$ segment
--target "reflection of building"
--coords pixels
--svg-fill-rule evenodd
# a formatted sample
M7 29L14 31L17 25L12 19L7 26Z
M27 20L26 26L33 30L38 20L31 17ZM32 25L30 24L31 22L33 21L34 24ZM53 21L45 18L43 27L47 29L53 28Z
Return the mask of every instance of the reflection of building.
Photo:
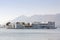
M54 29L55 27L55 22L54 22L42 23L36 22L32 24L32 28L35 29Z
M49 22L45 23L35 22L31 24L29 23L19 22L15 22L17 23L8 23L6 28L15 29L55 29L55 22Z

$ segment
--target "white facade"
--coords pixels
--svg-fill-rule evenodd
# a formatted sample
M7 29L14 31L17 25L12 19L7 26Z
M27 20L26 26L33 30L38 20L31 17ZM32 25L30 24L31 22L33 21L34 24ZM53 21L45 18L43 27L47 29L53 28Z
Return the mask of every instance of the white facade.
M16 23L10 23L9 26L5 27L11 29L55 29L55 22L50 22L44 23L36 22L32 23L31 27L26 25L27 24L22 25L24 24L20 22Z
M22 26L22 23L17 23L19 24L15 23L15 28L18 29L24 29L25 28L23 24Z

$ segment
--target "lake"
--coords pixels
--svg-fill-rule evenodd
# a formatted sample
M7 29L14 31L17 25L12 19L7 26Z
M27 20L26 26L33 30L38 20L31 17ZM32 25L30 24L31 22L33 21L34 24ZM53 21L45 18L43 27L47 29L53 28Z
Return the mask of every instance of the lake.
M60 29L0 29L0 40L60 40Z

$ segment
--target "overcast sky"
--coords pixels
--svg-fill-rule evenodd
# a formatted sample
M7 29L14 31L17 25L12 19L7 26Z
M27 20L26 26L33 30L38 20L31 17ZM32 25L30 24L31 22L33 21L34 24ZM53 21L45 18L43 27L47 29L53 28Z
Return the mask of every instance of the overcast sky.
M24 15L29 16L34 15L38 14L36 15L41 15L54 14L60 13L60 0L0 0L0 24L3 23L8 22L6 21L11 20L18 16Z

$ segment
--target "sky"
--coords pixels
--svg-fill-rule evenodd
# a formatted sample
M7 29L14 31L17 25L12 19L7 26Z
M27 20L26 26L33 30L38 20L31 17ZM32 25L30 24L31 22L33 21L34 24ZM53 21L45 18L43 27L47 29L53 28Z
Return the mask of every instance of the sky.
M38 15L47 15L48 13L48 15L52 14L56 14L60 13L60 0L0 0L0 24L2 24L8 22L10 20L12 20L16 17L23 15L27 16Z

